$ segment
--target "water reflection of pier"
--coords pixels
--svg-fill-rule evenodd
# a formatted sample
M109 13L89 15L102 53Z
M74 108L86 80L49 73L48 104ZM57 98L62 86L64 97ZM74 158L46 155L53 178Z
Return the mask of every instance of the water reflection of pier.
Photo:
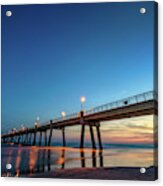
M99 159L99 167L103 167L103 150L101 150L97 152L93 150L92 151L92 167L97 167L97 159ZM86 166L87 168L85 156L85 152L82 150L80 151L81 159L81 167L85 168ZM97 155L98 152L98 157Z
M60 155L55 161L53 156L55 152L51 149L47 148L40 148L42 149L36 148L31 148L27 150L23 150L22 148L18 148L16 156L13 163L13 168L12 172L8 171L7 174L9 175L16 176L31 175L37 173L41 173L46 172L57 169L65 169L69 168L66 161L67 159L66 155L66 151L63 147L60 151ZM84 149L79 149L78 152L79 157L78 160L77 164L78 168L93 167L103 167L103 150L88 149L87 148L86 153ZM10 155L7 160L7 162L11 161L11 156L15 153L13 149L10 150ZM88 158L90 160L88 164L87 163ZM73 163L72 163L72 169L73 167ZM88 150L89 152L89 157L88 154Z
M51 149L46 149L42 150L38 153L37 166L36 172L40 172L51 171L52 169L52 167L55 163L53 164L51 160L51 156L53 152L52 151ZM92 166L90 167L97 167L97 163L98 165L98 167L103 167L103 150L96 151L93 149L89 151L91 151L91 157L89 157L92 161ZM61 150L61 154L60 156L56 161L56 165L57 164L61 165L57 168L64 169L66 168L66 159L65 155L66 151L64 148ZM80 156L81 164L79 168L86 168L88 165L86 163L85 151L84 150L80 150Z

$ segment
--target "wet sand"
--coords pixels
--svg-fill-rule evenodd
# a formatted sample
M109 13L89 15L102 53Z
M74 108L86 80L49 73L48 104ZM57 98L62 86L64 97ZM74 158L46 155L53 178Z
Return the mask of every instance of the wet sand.
M81 168L61 169L57 169L49 172L41 173L34 174L28 177L39 178L53 178L72 179L90 179L109 180L136 180L149 181L153 181L157 179L157 168L155 167L150 167L146 169L146 173L140 173L140 168L136 167L116 167L112 168Z

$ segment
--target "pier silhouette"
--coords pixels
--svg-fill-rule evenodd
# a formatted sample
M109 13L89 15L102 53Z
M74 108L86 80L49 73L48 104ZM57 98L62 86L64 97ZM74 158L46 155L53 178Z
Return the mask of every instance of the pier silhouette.
M84 148L85 127L89 127L90 134L91 138L92 148L96 150L97 146L95 139L94 132L93 128L95 128L97 132L98 145L99 149L103 149L100 130L101 122L127 118L146 115L158 115L158 104L157 93L154 91L150 91L144 93L133 96L123 99L102 105L85 111L82 108L79 113L75 113L67 116L63 113L62 117L57 119L53 119L49 121L42 124L36 123L33 128L25 128L18 131L11 131L7 134L3 134L1 137L3 143L12 143L25 145L42 146L51 146L52 137L53 133L53 130L61 130L62 134L62 142L64 148L66 145L65 128L67 127L80 125L81 127L80 148ZM37 143L36 138L39 134L39 140ZM47 135L47 130L50 130L48 137ZM82 166L84 166L84 162L82 162Z

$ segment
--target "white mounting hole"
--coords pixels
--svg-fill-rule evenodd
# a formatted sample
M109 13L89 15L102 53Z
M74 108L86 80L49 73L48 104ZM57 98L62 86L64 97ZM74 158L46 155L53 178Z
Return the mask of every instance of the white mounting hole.
M146 172L146 168L142 168L144 167L140 168L140 173L144 174Z
M12 167L12 165L10 164L6 164L6 169L10 170Z
M140 12L141 14L145 14L146 13L146 9L144 8L140 8Z
M6 11L6 16L8 17L12 16L12 12L10 11Z

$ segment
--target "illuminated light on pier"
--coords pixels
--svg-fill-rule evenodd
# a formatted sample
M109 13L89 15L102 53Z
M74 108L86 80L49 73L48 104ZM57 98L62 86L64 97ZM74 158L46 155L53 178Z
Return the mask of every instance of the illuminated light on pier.
M64 119L66 117L66 113L63 111L62 113L61 111L61 115Z
M36 122L34 124L35 127L38 127L39 124Z
M84 110L84 104L86 100L86 97L82 96L80 99L81 105L81 110Z

